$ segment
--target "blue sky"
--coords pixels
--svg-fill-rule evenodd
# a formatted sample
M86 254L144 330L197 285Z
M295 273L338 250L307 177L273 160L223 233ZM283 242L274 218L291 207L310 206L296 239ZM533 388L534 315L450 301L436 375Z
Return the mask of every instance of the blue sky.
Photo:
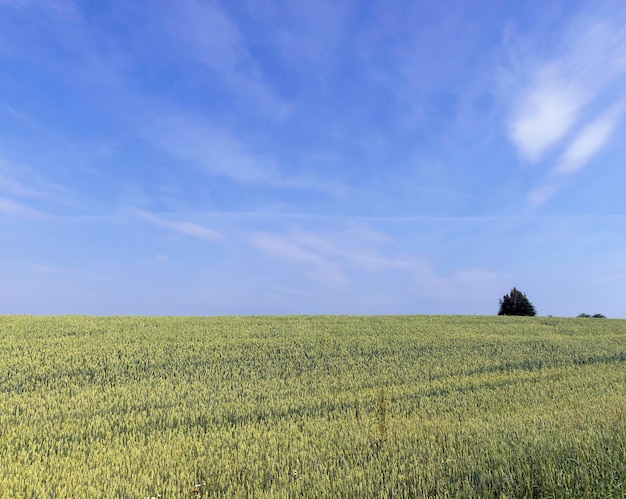
M574 316L582 312L626 318L626 5L621 1L422 1L140 0L129 2L74 0L0 0L0 314L225 314L496 314L499 299L514 286L526 293L541 315Z

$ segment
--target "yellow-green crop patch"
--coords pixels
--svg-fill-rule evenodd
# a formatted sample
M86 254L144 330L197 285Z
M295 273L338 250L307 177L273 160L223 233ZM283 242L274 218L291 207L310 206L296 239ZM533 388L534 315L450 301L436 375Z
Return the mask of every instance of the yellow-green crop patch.
M173 318L9 317L0 317L0 497L280 497L430 497L434 496L565 497L626 495L626 320L429 316L348 317L255 317Z

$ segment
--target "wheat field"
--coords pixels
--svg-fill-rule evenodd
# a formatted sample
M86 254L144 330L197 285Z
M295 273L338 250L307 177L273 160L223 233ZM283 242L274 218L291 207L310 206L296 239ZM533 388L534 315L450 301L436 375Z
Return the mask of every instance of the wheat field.
M4 316L0 318L0 497L173 497L626 497L626 320L447 316L127 317L40 317Z

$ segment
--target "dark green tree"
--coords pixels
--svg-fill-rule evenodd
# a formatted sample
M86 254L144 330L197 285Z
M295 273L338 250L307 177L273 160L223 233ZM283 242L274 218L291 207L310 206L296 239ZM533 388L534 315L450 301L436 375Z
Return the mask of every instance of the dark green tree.
M510 293L506 295L501 299L499 301L500 308L498 314L499 315L528 316L536 316L536 309L524 294L515 288L513 288Z

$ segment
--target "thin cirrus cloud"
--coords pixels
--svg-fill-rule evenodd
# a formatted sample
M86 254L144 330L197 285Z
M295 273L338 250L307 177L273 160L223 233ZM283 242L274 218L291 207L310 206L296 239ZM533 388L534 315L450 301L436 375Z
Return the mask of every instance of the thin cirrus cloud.
M349 2L337 2L330 0L305 0L296 2L251 2L249 6L251 16L265 26L267 35L271 42L278 50L280 54L296 67L309 68L312 64L319 72L323 73L331 68L337 56L337 48L343 38L347 36L353 5Z
M589 99L585 92L567 80L565 76L556 75L559 71L555 69L547 69L540 74L533 85L525 92L518 102L509 126L509 132L512 140L527 160L534 161L541 159L551 145L563 138L577 120L579 112Z
M11 170L12 165L8 165L7 172L0 171L0 192L12 197L34 199L51 202L56 204L67 205L75 203L75 194L72 190L58 184L49 182L42 178L34 172L26 168L19 168ZM7 164L0 160L0 169ZM24 180L30 172L31 177L28 181Z
M527 160L536 161L542 158L552 145L565 137L581 118L583 110L596 99L612 84L617 83L626 70L626 33L619 24L608 19L595 19L571 23L552 57L539 63L529 62L520 66L516 71L516 78L531 82L517 91L514 97L514 104L508 126L510 138Z
M11 216L20 218L39 219L47 218L50 216L40 211L6 197L0 197L0 213Z
M350 283L350 270L356 267L369 271L386 270L396 267L395 263L390 263L389 259L379 254L377 247L386 242L387 238L382 234L363 226L350 226L345 231L325 234L313 231L294 231L286 233L263 232L259 231L248 234L247 241L251 246L283 264L287 263L303 270L316 280L331 286L344 286Z
M166 30L172 39L176 41L182 51L189 57L210 69L221 78L229 92L240 96L253 103L275 119L280 121L291 115L291 105L279 96L273 90L247 47L240 30L222 6L215 1L203 2L196 0L184 0L165 7Z
M46 194L30 186L15 178L0 173L0 189L9 192L14 195L25 197L34 198L45 197Z
M36 262L21 262L21 264L31 270L35 274L68 278L79 278L77 279L85 278L91 280L106 281L110 281L111 277L85 270L55 266Z
M151 144L177 159L182 160L207 173L219 175L243 182L259 182L270 181L276 178L278 173L273 165L261 155L250 152L244 140L238 137L225 127L214 127L201 118L182 113L155 119L153 123L145 128L143 134Z
M3 5L16 8L27 8L34 7L47 9L62 13L73 13L75 9L74 3L70 0L0 0L0 5Z
M247 242L254 248L279 261L302 266L316 280L331 286L341 286L347 284L348 278L338 260L340 256L339 250L334 243L325 240L318 235L310 233L284 234L278 234L258 231L247 235Z
M180 234L197 238L209 241L223 240L222 234L199 224L187 221L173 220L142 210L133 210L135 216L150 223L155 226L164 228Z
M57 182L50 181L48 174L41 171L29 164L11 160L3 156L0 160L0 196L3 200L1 209L4 213L31 218L48 218L53 212L52 208L78 206L78 197L75 190ZM41 210L43 206L49 207L44 214ZM33 203L38 208L32 208Z
M562 186L554 182L550 182L539 186L534 188L528 192L527 197L528 204L530 208L535 208L540 206L547 202L551 198L555 195Z
M352 286L364 287L353 292L366 293L377 287L381 281L391 280L403 290L395 289L393 293L411 296L426 296L430 299L446 299L457 294L468 293L477 286L494 292L500 284L498 274L487 270L472 268L459 270L445 274L440 272L429 259L418 255L388 255L380 246L393 243L386 235L364 227L349 227L343 233L327 234L323 235L317 232L301 231L286 233L258 232L248 234L247 241L251 246L279 262L292 273L302 272L326 286L348 288Z
M579 172L587 166L594 156L600 152L612 139L619 124L624 111L623 103L618 103L582 128L572 139L560 156L556 164L552 169L547 179L540 185L534 188L528 193L527 198L530 207L535 208L544 204L566 185L564 179Z
M526 161L533 162L549 159L549 153L553 151L557 154L556 164L549 170L549 174L527 194L527 201L532 208L545 203L567 184L558 178L575 174L587 166L590 161L610 143L620 123L623 113L622 93L615 90L625 83L624 78L626 71L626 32L620 24L607 18L602 19L585 17L583 21L573 21L565 32L552 58L538 64L530 63L518 67L519 77L530 82L517 91L508 123L509 138Z
M252 140L225 126L216 126L201 117L182 110L177 110L169 113L163 112L155 119L145 120L151 124L143 125L141 135L152 147L209 175L215 175L228 178L236 182L288 189L311 190L335 196L345 195L349 188L339 180L322 177L314 171L283 171L280 167L279 162L270 155L258 151Z
M569 145L562 155L559 162L552 172L554 174L572 174L577 172L584 168L593 156L605 146L610 140L616 128L623 113L624 105L618 104L584 127L576 136Z

